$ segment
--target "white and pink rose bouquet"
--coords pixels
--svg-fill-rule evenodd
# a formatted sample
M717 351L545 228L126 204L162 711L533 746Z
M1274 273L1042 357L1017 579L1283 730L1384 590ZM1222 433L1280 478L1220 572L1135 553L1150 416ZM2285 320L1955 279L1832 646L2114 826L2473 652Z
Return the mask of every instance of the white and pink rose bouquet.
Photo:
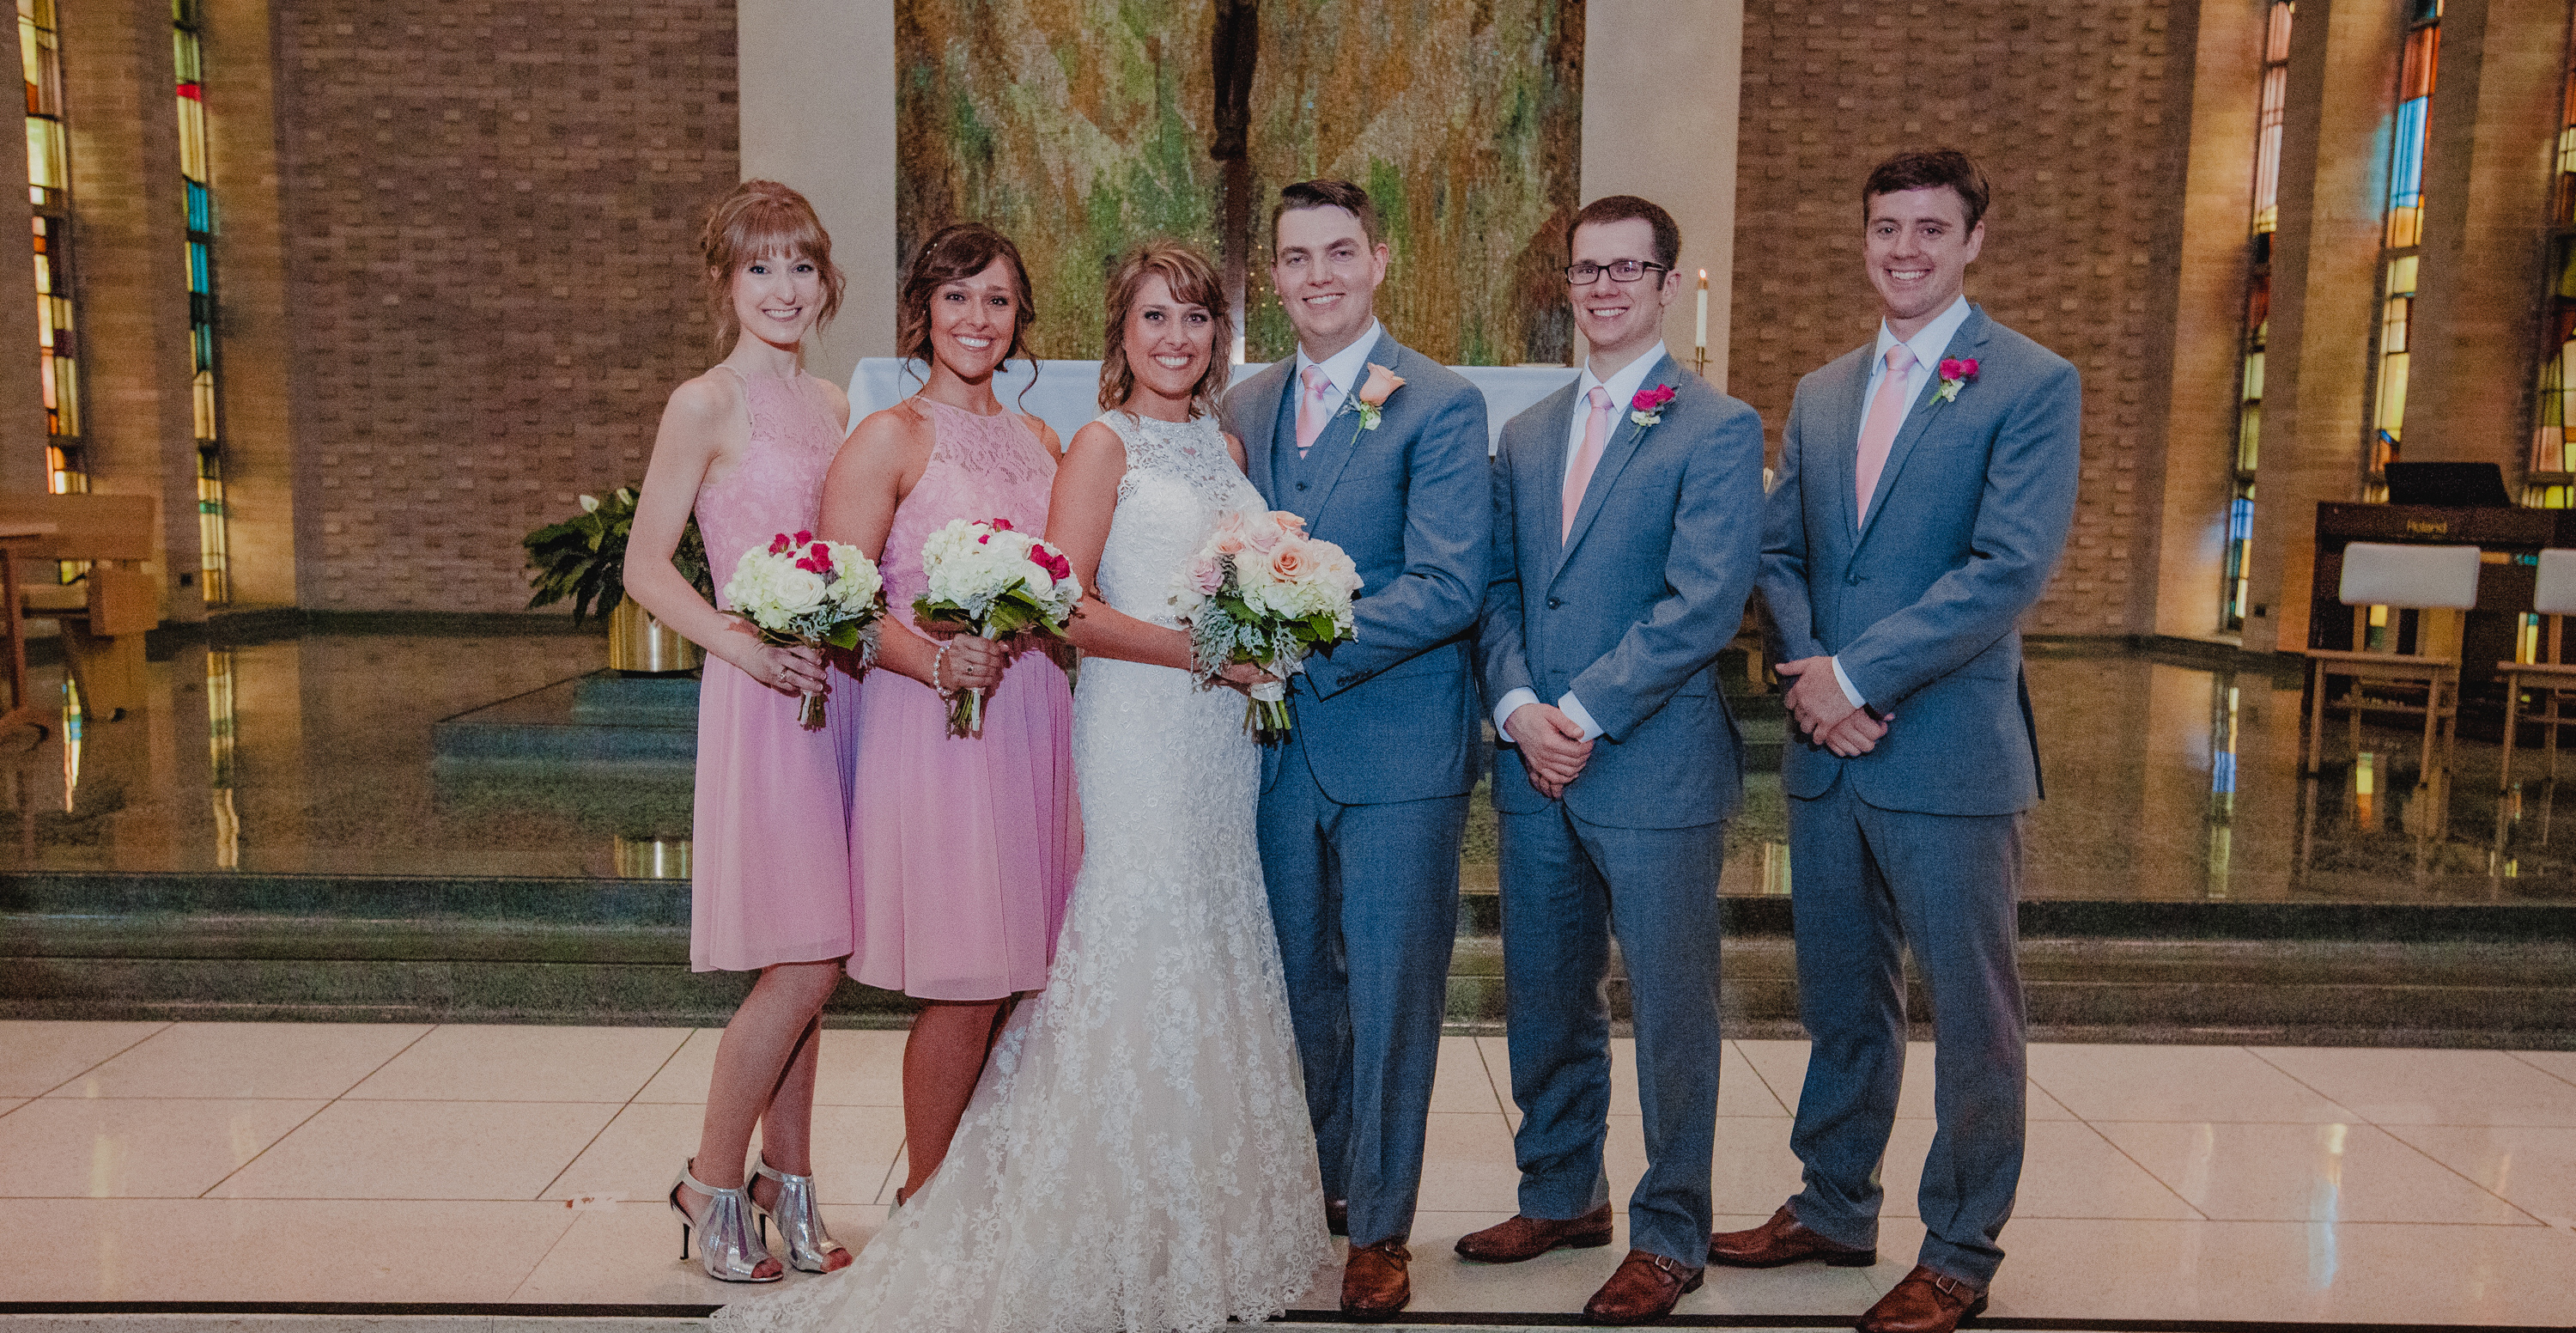
M762 639L773 644L858 650L862 665L873 656L877 622L882 613L882 579L875 563L849 544L816 540L811 532L779 533L768 547L745 551L723 591L732 611L750 623ZM818 730L825 725L826 701L822 694L803 694L798 723L806 730Z
M953 520L929 536L922 551L927 591L913 603L916 618L928 627L961 631L992 641L1025 632L1060 638L1083 592L1068 560L1055 546L1015 530L1007 519ZM980 734L984 700L981 692L963 689L951 697L949 734L961 737Z
M1284 679L1301 671L1309 653L1356 639L1352 601L1364 583L1349 556L1338 545L1306 535L1304 520L1291 512L1227 512L1175 579L1168 603L1193 636L1197 676L1205 687L1229 664L1250 663L1281 679L1251 688L1245 728L1265 740L1284 738L1293 727Z

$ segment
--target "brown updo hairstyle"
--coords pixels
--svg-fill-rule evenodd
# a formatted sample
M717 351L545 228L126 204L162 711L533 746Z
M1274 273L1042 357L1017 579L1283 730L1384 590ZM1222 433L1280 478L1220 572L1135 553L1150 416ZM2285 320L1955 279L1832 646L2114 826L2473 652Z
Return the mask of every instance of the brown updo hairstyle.
M1230 381L1231 324L1229 308L1218 273L1199 250L1167 239L1145 242L1122 259L1109 278L1106 329L1098 399L1103 410L1116 410L1135 390L1135 373L1124 344L1125 329L1145 280L1161 276L1175 302L1199 305L1209 313L1213 327L1209 363L1192 389L1191 419L1215 410L1217 397Z
M831 239L807 199L789 186L770 180L743 180L710 210L700 236L709 304L716 323L715 342L721 351L740 333L732 299L732 279L742 264L766 258L800 258L815 264L823 279L823 302L813 328L819 332L837 313L847 281L831 259Z
M929 366L933 359L930 323L931 299L942 285L978 275L999 259L1007 259L1013 272L1016 297L1015 325L1003 361L1018 357L1034 359L1024 346L1025 331L1038 319L1026 266L1015 244L998 230L980 223L958 223L942 228L925 242L908 269L898 297L897 356Z

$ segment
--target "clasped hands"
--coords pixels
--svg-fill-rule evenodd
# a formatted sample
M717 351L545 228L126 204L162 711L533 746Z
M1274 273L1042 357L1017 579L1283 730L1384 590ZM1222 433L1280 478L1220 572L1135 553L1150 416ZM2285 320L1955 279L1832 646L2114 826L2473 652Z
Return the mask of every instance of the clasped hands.
M1516 708L1505 721L1504 730L1518 748L1531 786L1550 799L1561 799L1565 789L1580 775L1592 752L1593 742L1584 738L1584 729L1558 707L1533 701Z
M1778 664L1775 669L1780 675L1793 678L1784 700L1794 722L1812 741L1847 759L1869 752L1886 733L1895 715L1885 711L1874 719L1868 711L1853 704L1840 686L1830 657L1821 655Z

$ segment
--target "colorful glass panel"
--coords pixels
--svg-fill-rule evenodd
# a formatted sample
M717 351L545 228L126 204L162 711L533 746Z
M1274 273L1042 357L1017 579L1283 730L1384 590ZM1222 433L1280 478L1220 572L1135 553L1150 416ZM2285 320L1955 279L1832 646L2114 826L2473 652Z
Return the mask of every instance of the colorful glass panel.
M50 489L58 493L87 490L86 467L82 445L78 360L74 334L76 285L71 264L69 197L71 182L56 10L52 0L17 0L24 87L35 294L38 314L37 374L47 422L46 469Z
M200 13L195 0L172 0L174 97L177 116L187 238L186 266L190 303L193 419L199 450L198 495L204 600L211 605L228 601L230 590L217 345L217 287L213 244L216 212L212 193L207 138L207 115Z

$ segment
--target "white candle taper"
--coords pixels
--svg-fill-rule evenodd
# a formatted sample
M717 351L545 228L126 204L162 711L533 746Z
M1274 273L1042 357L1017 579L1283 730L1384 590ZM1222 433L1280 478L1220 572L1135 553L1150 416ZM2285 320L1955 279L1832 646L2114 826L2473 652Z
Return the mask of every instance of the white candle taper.
M1695 346L1703 355L1708 342L1708 278L1706 269L1701 269L1698 274Z

